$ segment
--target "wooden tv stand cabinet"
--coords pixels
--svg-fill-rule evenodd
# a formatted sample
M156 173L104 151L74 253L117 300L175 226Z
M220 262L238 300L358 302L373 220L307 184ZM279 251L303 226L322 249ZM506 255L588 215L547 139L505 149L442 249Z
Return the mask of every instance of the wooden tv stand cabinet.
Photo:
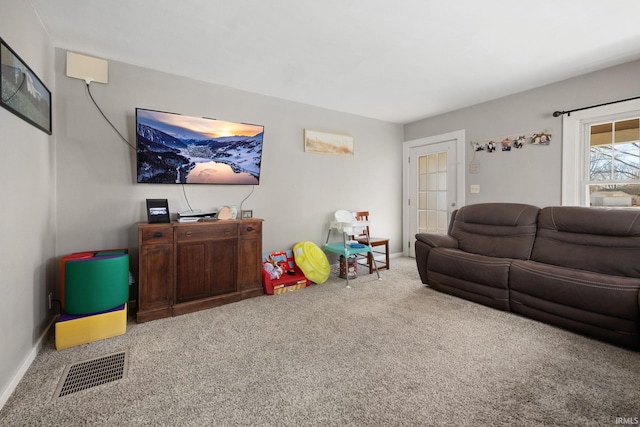
M180 223L176 222L159 224L138 223L139 265L139 289L137 319L138 323L202 310L264 294L261 280L262 220L258 219L240 220L218 220L190 223Z

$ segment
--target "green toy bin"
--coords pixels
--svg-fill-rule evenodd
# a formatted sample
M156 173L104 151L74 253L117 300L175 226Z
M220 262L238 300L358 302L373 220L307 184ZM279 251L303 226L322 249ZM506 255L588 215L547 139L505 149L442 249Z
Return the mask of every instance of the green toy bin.
M64 272L64 312L73 315L91 314L112 309L126 303L129 297L129 254L125 250L89 258L72 259L66 260Z

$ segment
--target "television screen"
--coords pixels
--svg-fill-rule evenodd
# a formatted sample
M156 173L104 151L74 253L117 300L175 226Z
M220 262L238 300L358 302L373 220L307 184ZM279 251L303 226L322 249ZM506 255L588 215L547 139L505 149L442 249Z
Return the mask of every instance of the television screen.
M136 119L137 183L220 184L259 184L264 126L244 124L145 109L136 108Z

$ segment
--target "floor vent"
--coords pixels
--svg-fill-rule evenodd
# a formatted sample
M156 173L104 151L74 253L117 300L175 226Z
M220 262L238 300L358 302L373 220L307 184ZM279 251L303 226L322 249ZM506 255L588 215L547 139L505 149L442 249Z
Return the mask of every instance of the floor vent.
M66 368L60 380L55 393L55 398L59 398L83 390L114 381L126 378L128 367L128 352L125 351L73 364Z

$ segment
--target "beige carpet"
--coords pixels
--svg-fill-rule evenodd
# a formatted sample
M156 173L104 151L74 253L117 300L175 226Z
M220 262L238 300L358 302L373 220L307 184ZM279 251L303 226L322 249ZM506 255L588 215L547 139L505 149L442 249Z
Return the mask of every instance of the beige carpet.
M51 337L0 414L0 425L5 426L342 426L614 426L640 415L640 354L505 312L502 312L431 290L420 283L413 259L395 258L391 270L381 272L382 280L376 280L375 275L361 274L347 290L344 280L333 276L327 283L282 295L260 297L188 315L140 324L130 322L126 335L57 352ZM54 399L54 392L66 366L126 349L129 355L128 378Z

